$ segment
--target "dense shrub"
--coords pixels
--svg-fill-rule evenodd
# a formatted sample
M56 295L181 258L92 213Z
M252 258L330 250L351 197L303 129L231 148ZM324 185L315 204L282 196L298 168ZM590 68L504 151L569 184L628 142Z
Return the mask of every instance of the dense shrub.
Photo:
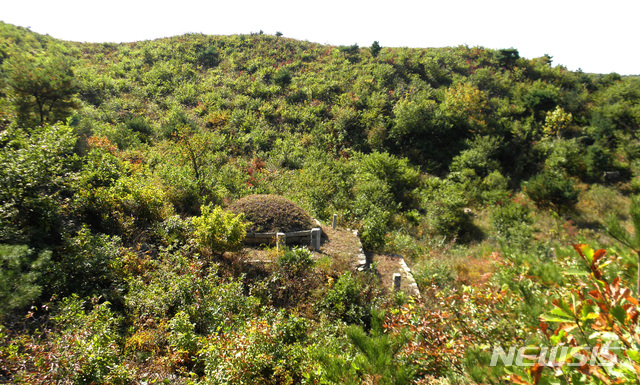
M95 188L85 187L77 193L75 204L79 213L88 224L95 230L109 234L122 236L126 240L139 240L149 233L154 224L163 219L167 210L164 201L164 192L157 184L139 177L125 177L119 179L109 186Z
M142 323L158 318L163 319L172 319L180 312L186 312L197 333L202 334L214 333L220 330L236 327L255 315L258 311L256 298L244 295L244 289L242 283L236 280L225 280L218 277L215 265L205 269L203 263L176 253L162 255L155 268L148 271L143 275L130 278L128 282L130 289L126 297L126 305L130 312Z
M275 231L288 232L304 230L308 230L315 227L311 217L303 210L293 202L281 196L269 195L250 195L235 202L229 206L229 210L235 213L242 213L251 224L247 229L248 232L273 232Z
M540 208L552 208L558 211L565 211L573 207L578 202L578 192L575 187L573 180L562 173L553 171L543 171L524 183L524 190L528 197Z
M369 288L362 282L361 278L347 271L341 275L338 279L324 295L318 306L324 312L332 318L342 321L348 324L363 325L369 326L371 318L371 310L374 305L367 296L366 293Z
M12 244L19 243L35 246L58 241L62 230L63 211L61 202L69 195L77 169L78 158L72 153L77 138L70 127L63 125L47 126L32 130L28 129L9 128L0 134L0 220L0 242Z
M456 238L459 235L464 235L469 228L471 219L464 209L469 203L462 185L448 179L441 179L436 177L432 177L426 181L426 186L422 193L422 207L426 212L430 227L433 233L446 236L450 239Z
M209 339L209 345L202 350L201 357L205 365L205 375L203 385L224 384L261 384L270 385L312 383L305 380L313 376L313 362L306 348L307 343L305 330L308 326L308 320L294 316L284 317L280 313L265 319L257 319L247 323L246 327L240 330L230 330L216 338Z
M295 248L285 250L278 258L269 278L259 282L252 287L252 293L266 302L278 308L292 308L305 309L310 307L309 299L317 288L322 284L322 279L318 275L314 268L315 262L310 251L306 248L294 247Z
M358 165L360 173L373 175L379 182L387 185L395 203L401 204L403 209L413 208L416 204L416 196L415 191L420 185L420 174L418 170L412 166L406 158L401 158L385 153L374 152L362 157Z
M483 178L487 176L491 173L500 170L500 164L497 159L499 154L500 147L502 143L499 138L488 136L477 136L473 141L469 140L467 142L469 148L463 151L452 160L450 168L451 172L460 172L466 169L472 169L478 177Z
M57 251L55 257L49 265L41 279L48 295L58 294L64 296L68 296L74 293L83 296L101 296L115 304L121 301L125 286L119 264L119 260L121 253L121 239L116 236L110 236L100 233L92 233L88 227L84 226L75 233L65 235L62 245Z
M4 315L8 314L11 310L22 308L34 300L41 294L42 288L38 281L42 272L50 260L51 252L42 252L37 256L24 245L8 245L0 244L0 319Z
M533 222L528 208L522 204L511 201L495 207L492 211L490 219L493 232L502 240L521 249L527 248L530 244L533 234Z
M217 206L212 209L211 206L205 206L201 208L202 215L192 219L194 227L194 237L199 246L203 249L219 253L229 250L237 249L242 243L246 235L246 226L244 214L241 213L237 215L230 212L223 211L221 207Z
M8 341L2 341L4 346L0 346L0 370L15 383L54 383L77 384L99 383L104 384L129 384L135 369L127 367L117 342L117 332L121 319L110 310L108 302L98 304L96 298L92 301L93 305L90 311L84 311L85 303L75 295L57 302L51 319L53 326L33 336L26 335L16 336ZM0 329L0 339L3 334Z

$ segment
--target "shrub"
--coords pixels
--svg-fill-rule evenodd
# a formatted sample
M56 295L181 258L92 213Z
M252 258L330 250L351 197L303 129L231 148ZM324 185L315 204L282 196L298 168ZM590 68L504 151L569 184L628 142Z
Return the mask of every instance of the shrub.
M532 178L524 184L524 190L528 197L540 208L552 208L557 211L561 212L571 208L578 202L578 192L574 185L574 181L566 176L564 173L553 171L543 171Z
M285 251L283 255L278 258L277 264L281 267L288 270L293 275L311 267L314 263L311 253L308 249L297 247L293 248Z
M362 157L359 164L360 172L370 174L374 176L381 182L388 185L394 201L403 205L403 208L407 209L415 206L415 190L420 186L420 174L419 170L413 167L406 158L401 158L385 153L374 152Z
M48 291L46 294L54 294L65 296L75 293L83 296L102 295L114 303L121 300L121 296L124 284L118 270L118 258L120 254L121 240L117 237L101 234L93 234L86 225L73 235L66 235L62 244L41 280Z
M220 62L218 49L213 45L206 47L201 47L196 54L196 59L199 64L206 68L211 68L216 66Z
M293 77L292 72L285 68L280 68L275 74L273 79L275 84L283 88L287 86L291 83Z
M72 154L77 137L69 126L44 126L35 130L9 128L0 135L0 216L0 243L22 243L32 246L55 242L62 231L63 198L68 194L74 178L77 158Z
M497 169L485 177L481 184L481 189L480 196L485 203L491 204L495 204L505 200L509 195L508 185L509 183L508 177L503 176Z
M600 146L595 144L588 147L584 155L585 171L585 178L589 181L598 182L602 180L603 172L610 170L613 163L611 156Z
M148 232L156 222L161 221L165 215L166 211L164 191L155 183L138 175L138 176L121 177L108 186L93 188L89 185L81 189L76 196L74 203L78 212L92 229L104 233L121 236L126 240L138 240Z
M195 332L195 324L189 321L189 315L183 311L179 311L168 323L169 334L167 338L169 345L170 346L179 353L186 355L189 357L195 355L199 346L197 334Z
M193 323L195 332L202 334L214 333L229 328L234 328L256 315L258 302L256 298L244 295L242 282L234 280L225 281L217 277L216 265L210 265L208 269L204 269L204 262L188 258L177 253L162 255L154 270L147 271L144 275L134 277L128 280L130 290L125 298L127 308L140 320L144 322L156 318L171 319L181 311L188 314L190 323Z
M321 284L321 279L314 271L313 267L315 263L309 250L301 247L295 247L285 251L278 259L271 276L267 280L260 282L252 288L252 293L256 293L257 296L267 299L273 306L289 308L305 308L309 307L309 303L308 299L316 288Z
M157 232L167 244L177 243L178 244L186 244L193 231L192 227L193 223L187 219L183 219L177 215L169 217L159 224Z
M372 303L368 300L364 294L366 288L351 272L347 271L341 275L335 283L324 295L319 307L331 317L349 324L364 325L368 325L370 322Z
M305 319L293 316L286 318L280 312L274 317L252 320L242 330L231 330L210 341L209 345L202 350L201 356L205 365L205 377L204 384L237 384L258 385L302 384L313 370L313 363L306 349L306 335L307 323Z
M57 303L51 319L54 326L37 332L33 335L22 334L3 341L0 347L0 366L3 376L8 375L12 383L40 384L44 383L67 384L131 384L132 371L123 361L123 357L117 343L117 330L121 320L109 308L109 302L97 304L97 299L93 298L94 307L88 312L84 312L85 303L75 295ZM0 327L0 339L4 336Z
M34 257L32 251L25 246L21 245L6 245L0 244L0 318L11 310L20 308L26 306L40 295L42 287L37 282L42 270L49 261L52 252L42 252L36 257Z
M196 241L201 248L215 252L222 252L239 248L246 235L246 226L244 214L241 213L237 215L231 212L225 212L218 206L212 209L210 205L202 207L202 215L192 219L195 230L194 235Z
M409 336L405 329L399 334L386 333L383 327L384 313L380 311L374 310L372 320L372 328L370 333L366 333L361 327L351 325L346 332L349 341L358 352L353 362L349 363L341 357L336 357L326 354L320 354L319 359L325 372L325 377L333 383L348 384L372 383L383 385L406 385L411 384L416 370L405 361L400 359L400 353L409 341Z
M478 136L471 140L467 140L467 144L469 148L463 151L458 156L454 157L450 166L450 171L456 172L460 172L466 169L471 169L475 171L475 174L482 178L486 177L491 173L500 169L500 164L496 158L499 154L500 148L502 144L499 138L488 136Z
M370 47L370 52L372 56L374 58L378 56L382 48L379 44L379 42L378 41L374 41Z
M533 234L533 221L530 216L530 213L526 206L514 202L510 202L503 205L495 207L491 212L491 224L493 232L500 238L517 247L526 248L532 240Z
M382 248L385 244L385 240L392 214L398 210L399 204L394 204L394 200L392 195L389 190L389 186L384 182L368 174L364 174L356 183L353 189L354 190L355 198L348 211L351 215L351 219L359 224L359 228L362 234L362 238L363 246L369 250L374 250Z
M293 202L283 197L274 195L259 195L251 195L234 202L229 208L230 211L238 214L242 213L250 224L247 229L248 232L273 232L277 231L286 232L309 230L315 226L310 216L303 210Z
M449 260L445 260L437 258L431 258L427 257L420 261L417 265L413 267L413 275L420 289L426 291L435 286L440 289L448 289L454 287L457 279L457 275L453 263Z
M446 236L452 239L462 234L470 227L471 219L464 209L469 204L467 196L462 185L448 179L442 179L434 177L427 181L422 197L422 207L427 213L426 215L431 229L433 233Z

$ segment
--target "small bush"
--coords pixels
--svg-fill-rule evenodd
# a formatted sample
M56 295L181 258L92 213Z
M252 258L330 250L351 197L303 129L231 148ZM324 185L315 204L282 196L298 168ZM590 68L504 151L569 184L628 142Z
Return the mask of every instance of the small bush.
M273 306L281 308L293 308L304 309L310 306L308 299L316 288L321 285L321 279L315 272L313 267L315 263L309 250L300 247L296 247L286 251L279 257L271 275L268 279L260 282L252 288L252 293L266 300Z
M493 232L497 235L497 237L516 247L525 248L530 244L533 236L533 221L530 216L530 212L526 206L514 202L510 202L504 205L495 207L491 214L491 224Z
M236 215L230 212L225 212L218 206L212 209L210 205L202 207L202 215L198 217L194 217L192 221L195 228L194 236L199 246L204 249L215 252L223 252L229 250L237 249L242 243L246 235L246 225L244 215L240 214Z
M540 208L552 208L557 211L564 211L573 207L578 201L578 192L574 185L574 181L562 173L551 171L543 171L532 178L524 184L524 190L529 198Z
M349 324L366 325L370 323L372 303L368 300L364 294L366 288L351 272L347 271L341 275L335 283L325 294L320 304L320 308L331 317Z
M276 232L274 231L288 232L308 230L314 227L312 219L308 214L293 202L283 197L274 195L251 195L234 202L229 208L230 211L238 214L242 213L250 224L247 229L248 232Z
M189 321L189 316L185 311L180 311L170 320L168 326L169 330L169 334L167 338L170 346L179 353L187 355L189 357L195 355L198 349L198 337L195 331L195 324Z
M294 274L297 272L300 272L311 267L314 263L314 261L309 250L303 248L297 247L293 247L295 248L285 251L284 253L278 260L278 265Z
M415 266L413 275L420 289L426 291L435 286L440 289L448 289L456 285L457 275L453 263L449 260L430 258L425 258Z

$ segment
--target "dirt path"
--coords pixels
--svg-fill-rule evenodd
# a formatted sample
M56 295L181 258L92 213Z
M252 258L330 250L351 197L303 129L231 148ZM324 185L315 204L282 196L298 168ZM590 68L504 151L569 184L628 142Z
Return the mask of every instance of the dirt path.
M366 257L359 238L354 230L339 228L334 229L330 226L322 226L323 236L320 250L313 253L329 256L340 269L349 270L362 270L366 263ZM401 290L410 295L417 297L421 296L409 269L401 256L395 256L380 254L373 254L373 266L381 278L383 285L393 291L393 275L397 273L401 274ZM246 247L249 256L248 260L254 263L272 263L277 257L276 247L264 248L256 247Z
M353 270L364 266L366 258L360 241L357 235L351 230L338 228L334 230L326 225L321 228L326 237L323 241L320 252L333 257L347 260ZM373 254L373 263L374 267L380 275L383 283L389 289L393 290L393 275L397 273L401 274L401 290L410 295L416 297L420 297L420 293L416 283L410 270L401 256L393 256L381 254Z

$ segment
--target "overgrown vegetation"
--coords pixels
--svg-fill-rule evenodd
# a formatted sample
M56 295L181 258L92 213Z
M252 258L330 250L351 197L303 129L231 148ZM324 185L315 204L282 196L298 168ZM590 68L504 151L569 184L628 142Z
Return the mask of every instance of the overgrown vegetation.
M460 47L423 49L321 45L263 34L224 36L189 35L127 44L67 43L0 22L0 383L103 383L266 384L591 383L634 382L640 365L637 343L638 195L640 187L640 77L569 72L550 57L522 58L515 48ZM312 252L305 248L250 249L241 245L246 232L303 230L331 220L338 213L340 228L358 229L366 253L402 254L413 270L422 298L390 292L382 268L354 269L355 261L344 261L360 251ZM528 347L528 359L542 347L572 347L566 354L525 367L491 362L494 348ZM580 364L581 354L607 344L618 349L613 367ZM339 230L323 241L339 243Z

